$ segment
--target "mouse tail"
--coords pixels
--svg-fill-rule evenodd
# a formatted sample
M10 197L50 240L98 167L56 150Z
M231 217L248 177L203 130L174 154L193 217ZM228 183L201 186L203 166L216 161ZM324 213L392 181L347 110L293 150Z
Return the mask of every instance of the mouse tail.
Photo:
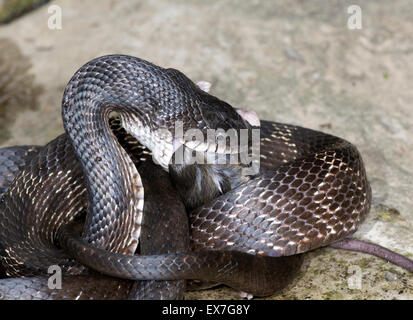
M328 246L335 248L347 250L352 251L361 252L370 254L386 260L391 263L401 267L413 273L413 261L408 258L404 256L394 252L379 245L371 243L365 241L352 238L347 238L331 244Z

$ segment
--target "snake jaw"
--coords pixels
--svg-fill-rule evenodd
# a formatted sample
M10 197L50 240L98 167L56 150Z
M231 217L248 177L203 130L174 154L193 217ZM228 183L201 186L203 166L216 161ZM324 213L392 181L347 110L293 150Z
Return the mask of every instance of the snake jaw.
M172 156L175 151L182 143L172 137L172 134L167 130L151 130L150 126L145 126L138 116L131 116L122 119L123 126L128 133L130 134L143 145L149 149L152 153L152 160L157 164L161 166L164 170L168 171L168 165Z

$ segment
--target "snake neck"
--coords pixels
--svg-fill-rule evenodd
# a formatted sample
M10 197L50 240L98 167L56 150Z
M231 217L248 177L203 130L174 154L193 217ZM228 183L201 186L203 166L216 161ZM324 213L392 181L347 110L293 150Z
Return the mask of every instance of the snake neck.
M62 115L65 131L82 166L87 189L87 210L83 236L87 241L102 249L124 253L133 253L137 247L141 226L143 203L143 189L140 177L131 159L115 138L108 124L109 115L115 111L125 123L135 122L129 127L144 126L149 129L148 117L156 118L158 109L152 106L160 85L161 81L162 69L146 61L129 56L116 55L97 58L86 64L78 70L66 86L62 106ZM140 141L145 140L141 132L129 132ZM159 125L154 120L151 129Z
M70 116L72 121L65 123L68 136L82 165L87 189L87 211L83 237L95 246L107 250L128 253L133 253L137 247L141 225L143 204L143 189L140 177L130 157L117 141L108 124L108 119L113 107L103 105L85 104L77 107L79 111Z

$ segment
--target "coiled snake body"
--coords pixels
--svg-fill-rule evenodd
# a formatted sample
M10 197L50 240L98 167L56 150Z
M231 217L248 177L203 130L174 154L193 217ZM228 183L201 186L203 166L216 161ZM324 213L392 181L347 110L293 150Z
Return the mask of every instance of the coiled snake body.
M141 59L122 55L111 55L92 60L79 69L67 85L63 99L63 120L66 133L43 147L25 147L4 149L0 154L16 160L7 170L17 177L3 189L0 207L0 234L1 262L7 277L44 275L49 265L60 265L67 275L84 272L79 262L105 274L127 279L158 280L198 279L226 283L238 289L256 294L269 294L285 284L300 262L300 253L333 243L354 233L370 209L371 191L360 154L353 145L339 138L305 128L267 121L261 121L260 173L228 187L227 175L234 167L226 166L216 175L222 179L215 183L218 191L189 213L191 252L181 246L178 253L142 256L134 256L141 234L144 193L141 178L132 152L116 138L107 121L114 111L118 114L127 133L151 150L155 161L175 175L174 182L187 175L194 180L194 187L203 185L199 175L175 169L169 162L178 145L200 151L200 147L183 140L177 141L164 136L159 129L175 130L179 120L184 130L196 128L204 132L208 129L252 129L230 105L201 90L183 74L173 69L163 69ZM72 224L86 213L82 239ZM205 143L202 150L212 150ZM186 190L178 188L183 196Z

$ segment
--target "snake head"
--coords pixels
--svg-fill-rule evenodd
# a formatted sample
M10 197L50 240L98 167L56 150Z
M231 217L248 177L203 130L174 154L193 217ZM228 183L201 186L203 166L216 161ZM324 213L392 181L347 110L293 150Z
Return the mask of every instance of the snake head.
M197 110L193 113L198 115L195 127L185 131L184 137L181 141L183 145L197 152L204 152L222 154L236 154L247 150L248 145L251 141L251 131L252 127L249 122L244 119L238 111L229 104L204 91L196 86L195 93L196 101L193 107Z

